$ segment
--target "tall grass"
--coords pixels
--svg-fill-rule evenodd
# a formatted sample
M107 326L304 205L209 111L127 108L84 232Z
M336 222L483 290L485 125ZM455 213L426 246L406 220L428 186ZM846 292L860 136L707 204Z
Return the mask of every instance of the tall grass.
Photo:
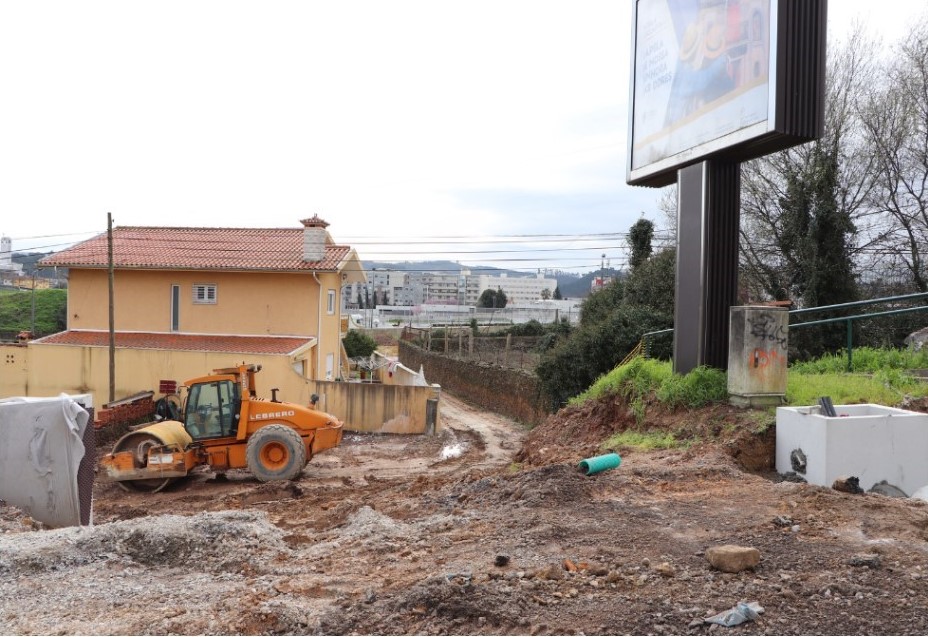
M786 402L791 405L815 405L820 397L827 396L836 404L848 404L871 403L893 406L899 404L906 396L921 397L928 395L928 385L897 369L888 369L876 372L872 376L841 373L802 373L790 369L787 378Z
M618 394L630 401L639 400L657 391L673 374L671 363L637 357L627 364L615 368L608 373L601 376L584 392L570 399L568 404L577 405L606 396Z
M664 449L685 448L692 444L694 440L678 440L672 432L648 432L624 431L612 435L600 444L600 448L604 451L614 450L624 447L629 447L646 450Z
M813 361L794 364L788 369L786 403L792 405L815 405L820 397L829 396L835 404L872 403L897 406L906 396L918 398L928 396L928 387L905 370L928 368L928 352L914 352L905 350L861 348L854 351L854 374L846 373L846 358L840 354L824 356ZM671 363L639 357L599 378L588 390L571 399L568 404L577 405L609 395L621 395L642 420L645 402L654 400L673 408L696 408L728 399L727 376L723 371L702 367L695 369L685 375L673 374Z
M699 367L684 375L672 374L661 386L656 393L659 401L674 408L681 407L698 408L714 402L726 400L728 396L727 385L727 374L721 370L705 367Z
M698 367L685 375L673 374L672 363L639 357L627 364L616 368L601 377L586 391L572 399L569 404L576 405L608 395L620 395L633 404L654 396L661 402L672 407L687 407L694 408L727 398L727 377L724 372L706 367Z
M864 347L853 349L851 373L874 373L888 369L905 370L928 368L928 350L923 349L919 351ZM845 349L835 354L827 354L815 360L804 362L797 362L790 366L790 373L809 374L823 374L827 373L842 374L847 372L847 353Z

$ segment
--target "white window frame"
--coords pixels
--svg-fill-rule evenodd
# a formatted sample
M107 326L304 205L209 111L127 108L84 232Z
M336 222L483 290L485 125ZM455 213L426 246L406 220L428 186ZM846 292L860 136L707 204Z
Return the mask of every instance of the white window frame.
M326 367L325 374L325 380L332 380L334 376L334 354L328 353L326 356L325 363Z
M192 288L193 304L216 304L218 301L218 286L215 284L193 284Z
M327 293L327 315L335 315L336 297L336 291L333 289L329 289Z

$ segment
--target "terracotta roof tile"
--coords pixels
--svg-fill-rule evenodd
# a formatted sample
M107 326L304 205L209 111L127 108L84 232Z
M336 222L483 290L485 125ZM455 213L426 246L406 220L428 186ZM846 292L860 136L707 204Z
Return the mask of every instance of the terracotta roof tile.
M310 337L235 336L215 335L150 333L136 332L116 332L115 339L117 348L166 350L175 351L194 351L248 354L271 354L284 355L292 352L314 340ZM71 330L51 335L33 342L40 344L64 345L98 347L109 347L109 333L104 331Z
M326 245L323 259L313 262L303 261L303 228L205 228L183 227L121 227L113 230L114 264L116 268L156 269L306 271L335 271L352 249L348 246ZM107 237L104 233L41 260L40 265L46 266L99 268L108 267Z

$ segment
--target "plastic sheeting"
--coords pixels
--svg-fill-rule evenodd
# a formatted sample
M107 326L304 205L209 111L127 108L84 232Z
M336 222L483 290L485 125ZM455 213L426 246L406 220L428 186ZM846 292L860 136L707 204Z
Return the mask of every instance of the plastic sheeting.
M0 400L0 499L19 508L35 519L55 528L81 524L82 517L88 524L91 512L82 509L78 483L78 471L85 456L85 446L82 440L88 426L89 414L82 406L63 393L59 398L12 398Z
M731 627L739 625L743 623L756 620L760 614L764 613L764 608L760 606L758 602L738 602L733 608L708 618L704 618L704 622L718 624L725 627Z

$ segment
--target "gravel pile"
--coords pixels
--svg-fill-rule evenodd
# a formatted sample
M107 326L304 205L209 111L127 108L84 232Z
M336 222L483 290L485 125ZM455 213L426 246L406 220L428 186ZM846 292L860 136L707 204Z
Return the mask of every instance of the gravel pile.
M47 527L40 522L35 520L18 508L8 504L4 501L0 499L0 534L18 533L43 529Z
M270 523L262 511L225 511L188 516L164 515L123 521L92 527L77 527L28 533L7 533L0 537L0 634L108 634L119 633L140 634L253 632L257 627L241 623L261 616L253 611L264 601L257 599L246 618L242 611L242 597L272 588L274 564L292 557L279 528Z

